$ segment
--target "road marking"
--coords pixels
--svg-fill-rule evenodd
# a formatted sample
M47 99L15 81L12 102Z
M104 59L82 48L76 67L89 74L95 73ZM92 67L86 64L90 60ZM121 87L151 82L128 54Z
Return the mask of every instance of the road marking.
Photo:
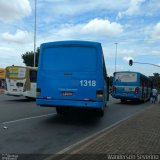
M49 113L51 114L42 115L33 117L29 117L15 120L11 121L8 121L2 122L3 125L17 122L28 120L39 118L45 117L57 114L58 113Z
M130 116L127 117L111 125L110 126L103 129L93 134L92 135L85 138L69 146L55 154L64 154L68 151L79 145L88 140L91 139L96 136L104 132L105 131L106 131L111 128L126 120L130 118Z
M71 145L60 151L56 153L56 155L60 154L64 154L68 151L81 144L99 135L104 133L104 135L106 131L110 129L111 129L108 133L112 131L112 127L114 129L119 126L120 123L125 121L141 113L147 109L151 108L150 107L146 107L148 108L143 109L140 111L138 111L131 115L126 117L126 118L123 119L117 122L116 122L113 124L105 128L104 128L101 130L93 134L92 135L85 138ZM44 160L50 160L50 157L49 157ZM51 158L53 158L52 155Z

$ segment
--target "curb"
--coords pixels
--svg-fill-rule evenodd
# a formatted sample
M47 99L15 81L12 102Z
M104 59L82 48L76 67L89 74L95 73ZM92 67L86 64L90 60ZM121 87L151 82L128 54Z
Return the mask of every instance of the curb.
M151 109L153 106L152 104L151 106L135 113L135 114L129 116L115 123L110 126L103 129L98 132L95 133L90 136L83 139L74 144L67 147L58 152L53 155L50 155L52 156L46 158L45 160L50 160L58 158L61 155L66 155L70 153L70 154L74 154L78 151L84 147L85 147L92 143L101 138L105 135L108 134L113 131L122 124L128 120L132 119L136 116L141 114L147 110Z

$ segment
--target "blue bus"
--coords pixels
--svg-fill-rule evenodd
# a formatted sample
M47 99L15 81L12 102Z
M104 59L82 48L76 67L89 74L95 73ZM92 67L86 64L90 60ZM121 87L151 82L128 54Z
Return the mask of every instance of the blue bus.
M41 44L40 49L40 53L38 69L37 86L37 96L36 101L37 105L43 106L47 106L56 107L57 114L63 114L65 109L75 107L90 108L94 109L98 115L103 116L104 112L104 109L107 104L108 96L108 88L107 75L102 48L100 43L96 42L80 41L61 41L57 42L52 42Z
M136 101L141 101L143 102L149 100L150 98L152 86L152 82L150 78L138 72L124 71L120 71L122 72L115 72L113 77L113 81L112 96L113 97L117 99L120 99L122 103L126 102L127 100Z

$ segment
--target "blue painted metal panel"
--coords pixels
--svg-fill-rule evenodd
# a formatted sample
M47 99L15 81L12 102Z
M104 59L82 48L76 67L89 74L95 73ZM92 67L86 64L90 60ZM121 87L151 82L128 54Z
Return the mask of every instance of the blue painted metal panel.
M61 41L59 42L55 42L45 43L41 45L40 49L40 53L38 71L37 86L40 90L40 94L37 98L36 101L38 105L48 105L52 106L65 104L73 106L73 104L76 106L85 105L88 100L90 108L93 104L93 107L102 107L103 102L104 98L97 98L96 95L97 90L101 90L107 92L104 88L106 89L104 80L103 69L103 56L101 44L96 42L78 41Z

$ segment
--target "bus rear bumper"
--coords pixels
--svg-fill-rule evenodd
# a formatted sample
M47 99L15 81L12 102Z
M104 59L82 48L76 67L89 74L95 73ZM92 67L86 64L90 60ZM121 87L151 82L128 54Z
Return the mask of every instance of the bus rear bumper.
M26 97L32 98L36 98L36 92L26 91L24 93L23 91L23 96Z
M101 108L105 105L104 104L101 100L100 102L94 101L79 101L63 100L54 100L40 99L36 99L36 104L42 106L57 107L57 106L64 107L79 107L94 108Z
M14 92L4 91L4 94L11 96L23 96L23 94L22 93Z
M127 95L123 94L125 95L121 94L115 94L117 95L113 94L112 97L118 99L131 100L140 100L141 99L139 95L128 95L130 94Z

